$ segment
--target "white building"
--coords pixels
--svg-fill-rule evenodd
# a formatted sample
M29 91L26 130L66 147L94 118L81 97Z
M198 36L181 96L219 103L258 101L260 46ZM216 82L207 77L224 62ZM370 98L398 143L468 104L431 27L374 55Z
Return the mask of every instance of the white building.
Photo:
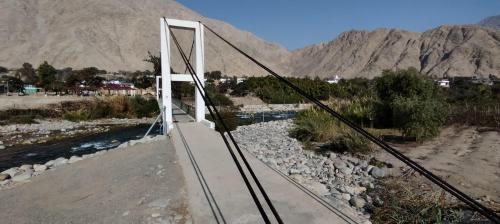
M329 79L325 81L328 82L330 84L337 84L341 79L338 75L334 75L336 76L332 79Z
M448 88L450 87L450 81L447 79L441 79L443 80L439 80L437 81L439 86L441 87Z

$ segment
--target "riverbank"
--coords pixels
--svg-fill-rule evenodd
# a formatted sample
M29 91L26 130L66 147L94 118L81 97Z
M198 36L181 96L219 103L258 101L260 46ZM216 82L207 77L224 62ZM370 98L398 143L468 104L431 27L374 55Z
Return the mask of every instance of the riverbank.
M288 131L292 128L293 124L291 120L283 120L256 124L245 126L240 126L232 133L242 148L247 150L259 159L275 169L291 177L296 181L304 185L326 199L336 203L340 202L346 205L354 208L363 216L369 220L370 214L367 209L374 199L366 194L367 191L374 188L375 181L386 176L393 171L387 167L377 167L369 164L370 157L365 158L357 157L350 155L331 152L319 153L308 150L304 150L302 144L296 139L289 137Z
M73 122L59 119L41 120L36 120L37 123L31 124L22 124L0 125L0 150L1 150L18 145L28 145L38 143L45 143L53 141L61 141L61 140L77 136L106 132L115 127L123 127L144 124L150 124L155 120L152 118L130 119L120 119L113 118L109 119L102 119L89 121Z
M48 164L22 167L24 176L17 177L16 180L29 176L26 180L0 190L0 213L2 223L191 223L191 217L187 200L185 183L181 168L178 164L178 160L172 145L164 137L160 136L153 140L139 144L131 142L128 147L113 149L78 158L69 159L58 159ZM39 171L45 167L46 171Z
M238 127L233 133L241 148L245 149L267 164L312 190L326 199L346 204L356 208L361 215L370 218L376 208L386 204L381 196L391 196L384 187L397 181L402 183L398 190L408 190L418 199L419 195L428 194L426 201L435 203L434 197L439 198L440 189L424 178L417 175L408 167L403 165L387 153L376 149L372 154L357 155L317 150L305 150L302 144L297 140L290 137L288 132L294 125L292 120L283 120ZM453 127L444 130L437 139L418 145L398 145L399 150L411 158L428 168L482 203L492 208L498 208L498 183L499 178L497 172L500 153L498 149L499 133L492 131L480 133L472 128L465 128L460 131ZM449 205L454 206L461 205L456 199L446 194L446 199L442 198L442 204L446 200ZM465 215L461 217L470 220L474 213L466 209L455 211ZM414 203L419 203L425 200L419 200ZM412 204L415 208L421 205Z

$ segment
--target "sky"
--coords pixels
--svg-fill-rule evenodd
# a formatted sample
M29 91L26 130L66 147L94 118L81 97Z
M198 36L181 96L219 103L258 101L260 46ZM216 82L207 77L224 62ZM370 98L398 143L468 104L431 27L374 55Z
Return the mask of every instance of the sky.
M445 24L474 24L487 17L500 14L500 0L365 0L347 0L343 1L331 0L186 0L176 0L182 4L204 16L228 22L236 27L253 33L267 41L279 44L291 50L297 49L308 45L333 40L340 33L354 29L361 30L372 30L378 28L399 28L411 31L421 32Z

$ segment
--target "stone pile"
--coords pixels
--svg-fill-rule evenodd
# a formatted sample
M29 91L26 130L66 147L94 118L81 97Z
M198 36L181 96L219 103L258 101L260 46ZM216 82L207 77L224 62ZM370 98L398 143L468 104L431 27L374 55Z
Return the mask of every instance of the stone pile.
M368 189L373 188L377 178L381 178L386 176L387 168L381 168L373 166L368 163L369 159L361 159L351 155L331 152L322 154L309 150L302 150L302 144L296 139L290 137L288 132L293 126L292 120L282 120L237 127L232 133L242 148L247 150L259 159L274 168L288 175L317 194L333 202L340 201L355 208L361 213L368 217L367 207L374 200L365 193Z

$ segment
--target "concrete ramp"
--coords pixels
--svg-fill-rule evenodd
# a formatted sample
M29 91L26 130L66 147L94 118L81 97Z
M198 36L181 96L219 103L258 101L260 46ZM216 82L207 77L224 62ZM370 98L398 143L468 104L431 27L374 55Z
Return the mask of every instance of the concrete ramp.
M194 223L264 223L243 181L219 133L199 123L189 122L177 109L174 118L179 120L176 124L171 136L172 141L186 180L190 208ZM291 180L272 169L245 151L246 157L285 223L360 223L359 219L355 216L355 212L349 207L340 207L324 204L308 191L294 184ZM267 206L266 210L271 221L277 223L270 210ZM260 197L260 201L265 204L264 198ZM258 189L254 184L254 188L257 193ZM250 180L251 176L247 174Z

